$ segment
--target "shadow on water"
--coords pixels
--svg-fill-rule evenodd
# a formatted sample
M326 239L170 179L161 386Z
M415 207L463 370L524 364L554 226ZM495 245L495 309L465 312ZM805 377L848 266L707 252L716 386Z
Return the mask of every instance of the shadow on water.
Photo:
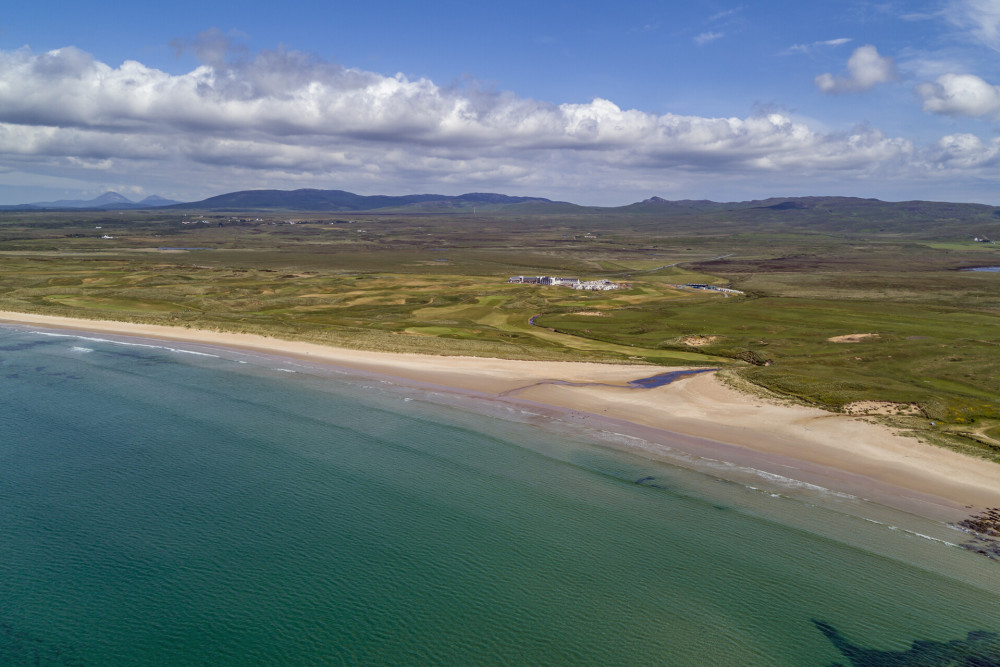
M27 350L48 345L51 344L47 341L30 341L26 342L18 342L0 345L0 351L9 352L14 352Z
M852 643L830 624L812 618L815 626L826 636L852 667L1000 667L1000 634L980 630L967 632L967 638L944 642L915 640L910 649L903 651L884 651L863 648ZM830 667L839 667L838 662Z

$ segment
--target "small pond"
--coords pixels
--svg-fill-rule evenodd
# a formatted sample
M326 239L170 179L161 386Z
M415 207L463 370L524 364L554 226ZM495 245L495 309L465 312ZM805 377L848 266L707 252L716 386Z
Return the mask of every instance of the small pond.
M975 267L960 269L962 271L987 272L1000 272L1000 266L984 266L982 267Z

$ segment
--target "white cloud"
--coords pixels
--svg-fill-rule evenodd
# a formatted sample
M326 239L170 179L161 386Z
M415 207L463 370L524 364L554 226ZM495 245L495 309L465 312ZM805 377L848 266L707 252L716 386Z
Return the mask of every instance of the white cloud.
M708 17L705 23L711 25L712 29L699 33L693 37L693 42L698 46L707 45L731 34L741 32L745 21L738 17L745 8L742 4L729 9L720 11Z
M707 44L717 40L725 36L725 34L721 32L715 32L709 31L698 34L692 40L699 46Z
M891 58L881 56L873 45L866 45L856 49L848 60L847 66L848 76L836 75L825 73L815 78L814 82L822 92L832 94L861 92L869 90L878 84L895 80L897 76L894 63Z
M964 170L995 167L1000 160L1000 139L995 138L988 142L983 142L980 138L970 134L957 134L944 136L935 145L932 158L938 169L951 168L956 168Z
M67 159L70 164L84 169L103 170L110 170L114 165L113 159L91 160L70 156Z
M1000 114L1000 86L992 85L977 76L968 74L945 74L938 77L934 83L927 82L917 85L916 90L923 100L923 108L926 112L955 116L994 116Z
M426 79L411 80L401 75L387 76L315 62L294 52L267 52L241 66L222 69L204 65L184 75L171 75L130 60L114 69L73 48L37 55L25 50L0 53L0 146L11 152L62 154L68 150L93 159L114 156L151 159L182 153L198 154L206 142L234 142L272 152L329 150L331 144L367 149L406 145L415 151L468 152L526 150L625 150L637 153L669 153L677 146L714 155L725 149L750 145L794 150L828 141L778 114L746 119L659 115L624 109L599 98L588 103L554 105L509 94L443 89Z
M730 9L719 11L711 16L706 20L709 22L715 22L723 20L727 20L741 13L746 8L742 4Z
M951 23L969 32L980 43L994 50L1000 51L1000 3L996 0L949 0L945 10L945 15Z
M852 41L852 38L835 38L837 39L826 40L813 42L809 44L796 44L791 46L783 52L783 55L787 55L799 53L806 54L820 48L841 46Z
M743 118L647 113L598 98L584 103L551 104L507 93L440 87L431 81L349 69L290 51L265 52L230 64L209 49L212 61L184 74L173 75L130 60L114 68L72 47L40 54L26 50L0 52L0 169L51 177L136 183L148 192L215 194L221 191L259 187L331 187L381 192L433 191L450 184L455 190L495 189L536 194L591 193L603 187L616 196L639 189L647 192L666 180L694 186L723 179L766 178L769 184L829 179L864 179L875 173L911 174L982 168L990 147L959 149L964 139L951 139L922 153L909 141L864 126L845 132L823 131L779 111L765 111ZM883 61L870 46L875 58L853 57L848 67L855 86L871 86L889 76L870 63Z

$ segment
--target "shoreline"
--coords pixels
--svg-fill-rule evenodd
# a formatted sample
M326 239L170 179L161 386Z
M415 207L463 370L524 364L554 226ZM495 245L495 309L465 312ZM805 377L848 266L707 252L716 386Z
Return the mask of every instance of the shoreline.
M591 430L638 439L635 445L609 445L676 465L674 453L739 466L762 474L794 480L939 520L954 521L986 507L1000 506L1000 464L973 458L896 434L890 428L853 417L804 406L781 404L728 387L712 371L681 377L664 386L649 388L630 387L628 382L677 369L667 367L586 362L535 361L363 351L247 334L0 311L0 323L214 346L300 360L324 366L375 375L410 386L446 392L495 405L504 405L537 411L547 417Z

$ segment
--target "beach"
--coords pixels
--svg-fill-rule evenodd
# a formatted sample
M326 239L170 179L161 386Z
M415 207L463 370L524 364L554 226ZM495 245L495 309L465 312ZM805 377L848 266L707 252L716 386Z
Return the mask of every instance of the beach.
M736 464L769 475L783 477L854 495L938 519L953 520L980 509L1000 505L1000 465L922 443L866 419L778 401L734 390L711 372L681 377L665 386L635 389L629 382L672 370L656 366L571 362L530 361L361 351L246 334L7 312L0 312L0 322L224 347L287 357L380 376L405 384L453 393L474 400L532 408L546 415L595 430L628 435L638 444L620 446L651 458L667 458L678 451L693 457Z

